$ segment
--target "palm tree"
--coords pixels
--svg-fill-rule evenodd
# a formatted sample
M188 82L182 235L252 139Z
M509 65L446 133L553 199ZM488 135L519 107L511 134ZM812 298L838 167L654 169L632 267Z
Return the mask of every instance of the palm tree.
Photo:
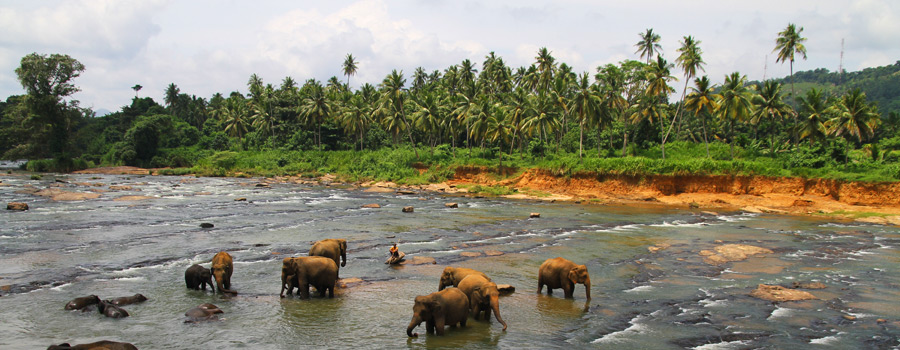
M838 102L829 109L830 113L835 116L827 122L826 126L832 135L837 136L843 136L848 139L854 138L857 143L863 143L874 136L874 130L878 127L880 120L880 116L876 109L868 104L866 100L866 95L857 88L842 96Z
M648 98L643 107L653 109L640 113L649 117L654 115L659 121L661 144L662 158L665 159L665 144L668 133L663 134L665 131L665 126L662 119L666 117L665 108L659 104L667 105L665 102L669 93L674 92L674 88L669 86L668 82L675 79L670 72L672 65L660 56L657 56L657 62L647 67L648 69L646 76L647 82L647 87L644 93Z
M248 81L248 86L250 94L251 99L255 101L259 99L261 94L263 93L264 88L264 84L262 79L255 73L251 75Z
M800 54L804 60L807 58L805 45L803 44L807 39L801 36L804 27L797 28L794 24L791 23L781 32L776 40L776 46L773 52L777 51L778 53L775 63L780 62L789 61L790 65L790 74L792 89L792 97L794 94L794 87L792 75L793 69L793 65L795 58L795 54Z
M316 143L319 149L322 150L321 135L321 124L330 117L334 109L333 104L327 96L324 88L321 83L311 78L306 84L307 94L303 99L299 108L298 113L307 123L316 126Z
M784 117L792 115L793 110L788 104L784 102L781 90L782 85L773 80L769 80L757 86L758 94L754 95L752 101L756 108L750 120L751 124L755 125L758 139L758 132L759 124L765 120L768 120L774 128L776 120L783 120ZM775 148L774 132L770 130L770 147Z
M661 38L658 34L654 33L652 28L648 28L644 33L639 33L641 40L635 45L638 49L635 53L640 55L639 57L647 59L647 64L650 64L651 60L654 56L658 56L662 48L659 42Z
M413 76L413 80L411 90L413 91L417 91L425 86L427 78L427 74L424 69L424 68L420 66L415 69Z
M559 120L556 111L553 107L555 102L547 96L530 94L527 98L530 101L522 127L530 136L537 132L540 138L543 145L547 136L555 132L559 126Z
M169 109L170 113L174 114L176 109L176 105L178 101L178 97L180 93L180 89L173 83L170 83L165 91L164 101Z
M417 160L419 156L412 134L412 126L406 118L404 109L405 107L407 93L404 87L406 80L403 76L402 71L393 70L383 81L381 85L382 89L382 95L377 108L374 113L382 117L383 122L387 123L386 127L395 133L395 137L403 128L407 129L410 142L415 154Z
M259 99L251 102L254 115L251 118L253 127L262 132L268 131L272 133L272 142L275 142L274 126L275 122L274 108L275 103L274 98L274 90L270 87L263 90Z
M590 83L588 72L583 72L578 79L576 89L576 93L571 101L568 109L578 116L580 136L579 143L579 158L582 158L583 148L583 137L585 124L598 117L600 113L602 102L596 91Z
M499 103L495 103L490 107L493 109L487 121L487 130L484 136L491 142L499 144L499 151L498 155L499 159L499 168L502 168L503 148L504 142L508 142L511 138L512 128L507 117L508 109Z
M539 94L544 95L548 91L556 69L556 64L555 59L551 54L551 52L545 47L543 47L538 50L538 54L535 58L536 60L535 64L537 73L537 86Z
M429 142L432 154L434 153L434 149L438 142L440 137L443 111L442 105L437 91L429 89L413 96L413 103L414 109L411 115L414 125L420 130L424 130L431 140Z
M800 126L800 140L808 139L811 145L816 141L824 141L827 136L827 130L825 127L827 106L826 105L822 90L814 88L806 92L806 97L798 97L798 101L800 105L800 115L802 122Z
M685 103L685 109L690 110L700 119L704 137L704 142L706 149L707 158L710 158L706 122L706 117L718 109L718 100L721 99L721 95L714 93L714 89L711 85L707 76L694 79L695 87L692 87L692 93L686 96Z
M244 98L239 94L234 94L226 100L225 104L220 108L224 109L218 113L222 118L222 120L225 125L225 132L232 137L236 137L240 140L247 131L246 108L247 104Z
M357 63L358 63L355 59L352 54L348 53L346 56L344 61L342 65L342 70L344 75L347 76L347 85L349 90L349 80L351 75L356 75L358 68Z
M685 83L682 94L681 99L672 122L663 139L664 146L669 134L683 113L683 106L689 81L696 76L697 70L706 71L703 67L705 63L701 56L702 52L699 47L700 41L696 40L691 36L685 36L682 42L682 46L677 50L680 54L676 59L677 65L684 71Z
M734 72L730 75L726 76L724 84L722 88L720 97L717 102L719 106L716 112L719 118L729 123L729 139L732 159L734 159L734 127L737 122L745 120L751 116L753 108L752 99L752 93L745 84L746 80L746 75L741 76L739 72Z
M367 129L371 122L370 113L370 108L371 104L366 101L362 94L354 94L341 111L341 122L346 132L356 136L361 152L363 149L363 140Z
M594 125L598 126L597 140L598 144L598 158L602 152L601 143L601 127L612 123L628 106L628 102L623 95L625 88L625 75L622 69L615 65L611 64L607 64L606 66L598 67L598 73L594 76L600 85L600 92L602 103L601 112L593 123ZM628 133L627 128L628 118L623 118L626 124L624 129L622 156L625 156L628 138L627 137ZM612 139L610 139L610 147L612 147Z
M135 98L138 98L138 93L142 88L143 87L139 84L137 84L132 87L132 88L135 92Z

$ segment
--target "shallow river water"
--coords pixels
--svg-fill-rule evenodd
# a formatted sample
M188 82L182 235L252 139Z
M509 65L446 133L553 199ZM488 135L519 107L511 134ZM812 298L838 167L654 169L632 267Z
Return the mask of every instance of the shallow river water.
M320 348L532 348L701 349L790 348L896 348L900 343L900 228L810 218L733 212L714 213L689 210L446 196L427 192L405 195L366 192L360 189L287 184L256 187L260 179L85 175L44 176L40 181L14 174L0 176L0 203L26 201L32 209L24 212L2 211L0 221L0 349L42 348L59 342L83 343L106 339L130 342L143 349L230 348L269 349ZM443 337L425 334L424 324L417 328L420 338L408 338L405 333L415 296L435 292L444 266L471 267L485 272L496 282L514 285L517 292L500 298L501 314L510 327L505 332L497 321L469 321L465 328L449 328ZM340 277L362 279L339 289L335 298L279 298L281 258L307 254L311 242L325 238L348 239L348 262ZM535 294L539 263L558 255L589 267L593 299L586 302L583 285L577 285L574 299ZM240 293L233 297L186 289L182 273L195 262L208 267L214 253L225 250L236 259L231 287ZM143 293L150 301L124 307L132 317L112 320L95 313L63 311L63 306L73 298L92 294L109 298ZM818 300L774 303L748 296L760 283L790 286L794 282L822 282L826 289L809 290ZM717 266L705 264L699 253L730 242L769 248L775 253ZM106 190L99 198L81 201L56 201L20 192L29 185L41 188L56 186L72 191ZM184 311L207 301L225 310L221 322L184 324ZM437 264L384 266L390 244L396 241L408 257L433 257ZM500 256L462 257L460 252L503 251ZM114 200L125 195L150 196L142 200ZM651 254L647 247L668 243L668 248ZM129 185L131 189L110 190L109 185ZM367 203L380 203L380 209L360 208ZM204 221L216 225L209 230L198 227ZM401 213L403 206L414 206L414 213ZM459 208L445 208L447 202L459 202ZM528 218L531 212L540 212L541 218Z

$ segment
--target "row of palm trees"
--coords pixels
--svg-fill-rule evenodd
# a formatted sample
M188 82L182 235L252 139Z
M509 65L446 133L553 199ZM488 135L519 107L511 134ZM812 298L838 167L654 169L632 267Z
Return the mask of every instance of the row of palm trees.
M717 137L729 140L734 158L735 129L752 129L754 138L765 140L773 148L781 137L796 143L806 139L814 143L832 137L845 137L859 144L871 138L879 120L877 111L865 101L865 94L855 91L839 98L828 98L818 89L792 100L782 90L782 85L772 80L749 86L746 76L736 72L728 75L721 86L714 86L707 76L697 76L705 70L699 40L691 36L683 36L674 65L662 56L659 35L649 29L640 35L636 53L643 61L628 60L599 67L593 76L587 72L576 74L568 64L558 62L547 48L538 49L533 65L513 69L492 52L486 56L479 71L471 60L429 73L420 67L414 71L409 85L402 71L393 70L377 87L366 83L353 92L349 88L350 77L358 72L358 63L352 55L347 55L342 66L346 83L333 77L324 84L312 78L300 86L289 76L277 87L265 83L254 73L248 82L249 95L233 93L227 98L218 93L205 105L209 115L217 119L227 134L240 140L252 130L274 142L297 128L313 131L315 145L323 148L322 125L337 126L362 149L364 136L372 127L380 127L391 135L396 144L405 139L412 145L424 144L433 148L440 144L448 144L455 150L461 143L468 147L499 147L501 166L503 151L511 154L533 141L559 146L564 135L577 130L579 137L579 156L583 156L584 133L595 133L599 153L605 141L602 135L621 134L617 141L609 138L610 147L619 142L624 157L631 137L659 144L664 159L666 143L673 138L689 139L700 133L709 155L709 139ZM791 23L776 40L779 61L793 63L795 53L806 54L800 31ZM673 70L677 64L685 80L679 100L671 104L668 98L677 91L671 84L676 80ZM169 108L178 109L177 88L172 84L166 95ZM699 125L700 130L689 130L689 125Z

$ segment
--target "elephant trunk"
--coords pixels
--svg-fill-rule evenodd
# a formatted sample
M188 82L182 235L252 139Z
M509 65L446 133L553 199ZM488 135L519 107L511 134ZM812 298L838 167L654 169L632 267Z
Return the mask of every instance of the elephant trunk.
M503 325L503 330L506 331L507 327L507 323L503 320L500 314L499 307L499 294L497 295L492 295L491 298L490 305L497 320L499 322Z
M585 285L585 289L587 301L591 299L590 289L591 285L590 279L587 279L584 284Z
M412 319L407 328L407 333L408 337L418 337L418 333L412 333L412 330L418 326L422 322L421 318L416 315L415 314L412 318Z

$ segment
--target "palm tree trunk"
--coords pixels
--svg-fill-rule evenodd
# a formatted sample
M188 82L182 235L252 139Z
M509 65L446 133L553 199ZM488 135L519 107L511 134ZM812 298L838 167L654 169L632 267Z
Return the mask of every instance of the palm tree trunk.
M579 159L583 158L583 152L584 124L583 119L584 121L584 117L582 115L582 121L579 126L580 126L580 131L579 150Z
M701 118L701 124L703 132L704 141L706 152L707 159L708 158L710 158L709 148L708 137L706 127L705 118Z

